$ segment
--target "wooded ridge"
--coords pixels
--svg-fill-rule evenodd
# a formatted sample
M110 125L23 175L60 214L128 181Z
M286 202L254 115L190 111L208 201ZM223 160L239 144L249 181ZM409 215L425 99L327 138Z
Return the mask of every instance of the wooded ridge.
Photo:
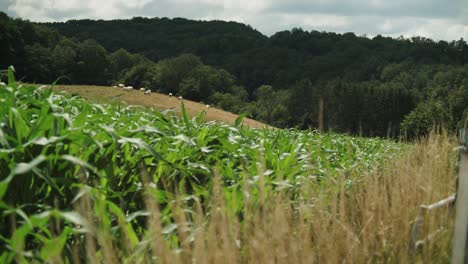
M436 125L454 129L461 127L468 114L468 45L465 40L437 41L422 37L396 38L377 36L370 38L349 33L342 34L295 29L282 31L268 37L242 23L219 21L197 21L180 18L135 18L127 20L73 20L62 23L32 23L0 14L0 54L0 68L4 69L9 65L14 65L20 78L27 81L49 83L61 76L64 83L105 85L124 82L135 87L144 86L160 92L179 94L186 98L211 104L236 113L247 112L250 117L281 127L318 128L320 122L323 129L374 136L393 136L423 134Z

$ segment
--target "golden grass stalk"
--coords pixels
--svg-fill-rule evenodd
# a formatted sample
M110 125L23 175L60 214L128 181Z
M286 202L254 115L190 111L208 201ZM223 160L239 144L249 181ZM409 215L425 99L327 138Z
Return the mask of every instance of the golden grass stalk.
M398 159L388 161L381 167L365 174L359 175L351 171L339 177L328 179L321 183L323 188L314 188L300 201L292 202L283 191L273 191L265 186L257 186L261 193L260 199L244 198L246 214L241 221L227 204L219 175L213 179L213 193L206 210L196 198L191 206L176 197L171 209L178 228L177 235L180 242L177 250L163 241L161 216L157 203L149 190L144 201L150 214L147 225L148 231L144 239L150 241L149 246L140 262L151 263L410 263L414 262L431 263L449 262L453 214L445 208L426 216L424 227L421 232L421 239L428 238L422 248L413 253L409 251L411 228L422 204L430 204L450 196L455 190L456 161L455 140L446 134L434 134L416 142ZM105 248L99 238L99 245L112 259L114 255L112 244ZM149 175L144 174L144 184L148 190ZM94 245L88 242L87 247L92 253ZM247 194L251 187L245 186L242 193ZM265 181L258 181L260 185L265 185Z

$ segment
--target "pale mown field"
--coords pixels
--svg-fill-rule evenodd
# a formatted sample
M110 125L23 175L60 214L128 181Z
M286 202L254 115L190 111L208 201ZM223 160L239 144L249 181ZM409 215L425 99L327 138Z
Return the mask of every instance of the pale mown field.
M167 95L157 93L153 93L150 95L144 95L143 92L137 90L127 91L121 89L104 86L63 85L58 85L53 88L59 91L65 91L71 94L77 94L89 100L97 102L109 102L115 98L114 100L120 100L132 105L141 105L150 107L156 110L163 110L172 109L180 114L180 103L176 96L170 97ZM237 115L232 113L211 107L207 111L206 116L206 120L222 121L228 123L233 123L237 117ZM184 99L186 110L190 116L195 116L207 108L203 104ZM242 121L246 126L257 128L262 128L266 126L265 124L255 120L246 118Z

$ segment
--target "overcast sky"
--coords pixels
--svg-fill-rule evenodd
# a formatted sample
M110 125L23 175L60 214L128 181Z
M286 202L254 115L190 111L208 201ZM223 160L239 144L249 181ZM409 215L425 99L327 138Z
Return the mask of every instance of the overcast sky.
M19 17L33 21L65 21L69 19L107 19L130 18L135 16L156 17L180 17L205 20L217 19L242 22L250 25L268 36L278 31L298 27L308 30L329 31L342 33L347 32L354 32L359 35L366 34L371 37L379 34L397 37L401 35L408 37L413 36L423 36L438 40L468 39L468 0L0 0L0 9L11 16Z

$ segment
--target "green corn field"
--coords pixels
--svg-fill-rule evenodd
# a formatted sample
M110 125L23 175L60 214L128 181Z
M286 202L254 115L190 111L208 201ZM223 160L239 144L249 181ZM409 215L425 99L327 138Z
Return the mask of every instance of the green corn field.
M185 110L180 118L169 111L163 112L144 107L123 105L117 101L110 104L92 104L77 96L54 92L51 88L17 83L11 68L8 73L8 84L0 88L0 263L287 263L336 263L348 258L350 262L376 262L399 263L414 260L447 260L449 244L447 239L432 243L416 256L408 256L406 236L419 204L432 202L451 193L454 187L455 157L451 137L439 135L411 144L375 138L363 138L315 131L283 130L270 128L254 129L242 126L242 115L232 124L204 121L204 111L192 119ZM450 219L438 221L448 226L441 234L441 238L450 237ZM439 153L435 161L427 160L431 151Z

